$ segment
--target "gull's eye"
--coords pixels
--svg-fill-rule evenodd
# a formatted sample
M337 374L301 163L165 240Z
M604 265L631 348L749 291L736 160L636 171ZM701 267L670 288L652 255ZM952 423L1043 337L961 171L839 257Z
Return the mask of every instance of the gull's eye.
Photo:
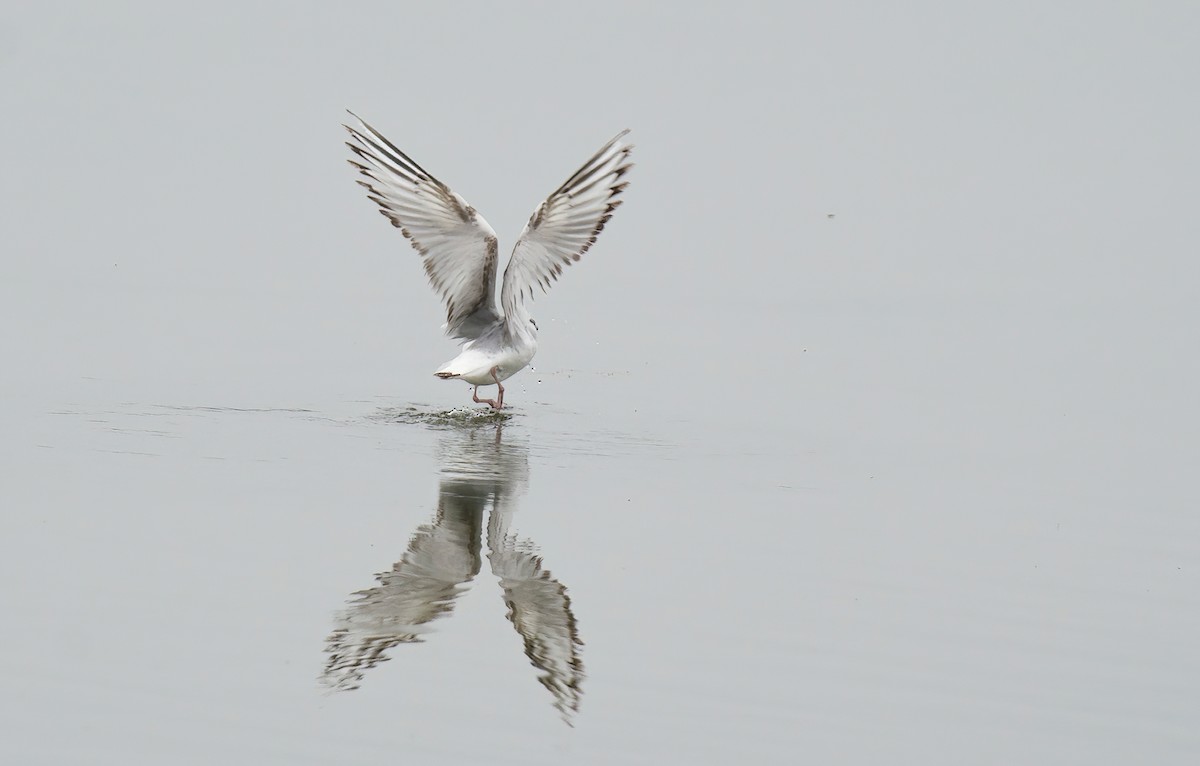
M531 318L530 317L530 322L534 327L535 329L539 329L537 323Z

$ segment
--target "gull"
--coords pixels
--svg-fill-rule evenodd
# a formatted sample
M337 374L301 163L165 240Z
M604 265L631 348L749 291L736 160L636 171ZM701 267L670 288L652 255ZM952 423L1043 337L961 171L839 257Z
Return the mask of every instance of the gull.
M346 142L356 158L348 161L368 180L358 180L386 218L402 232L421 256L429 279L447 307L446 334L462 342L460 353L433 373L441 379L460 379L474 386L472 400L502 410L505 390L502 382L528 365L536 353L538 328L527 307L537 285L544 293L568 265L579 260L592 245L621 200L617 198L628 184L622 178L630 169L629 156L633 146L622 143L626 129L609 141L536 208L517 241L504 273L498 306L494 300L499 242L493 229L465 199L434 177L353 112L359 127L344 126L353 140ZM497 385L497 399L479 399L479 385Z

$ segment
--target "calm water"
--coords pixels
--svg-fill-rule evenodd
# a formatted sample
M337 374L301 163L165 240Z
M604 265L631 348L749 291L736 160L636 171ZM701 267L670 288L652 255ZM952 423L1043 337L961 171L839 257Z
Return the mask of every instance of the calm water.
M63 13L27 3L0 36L0 77L13 117L2 121L0 332L0 674L0 762L60 764L521 763L1194 764L1200 751L1200 498L1194 478L1200 460L1197 136L1196 8L906 6L903 12L801 6L765 14L638 5L560 10L453 6L366 3L355 17L248 3L232 14L108 4ZM463 416L470 388L430 374L454 353L416 257L353 183L338 121L351 106L482 211L508 248L534 206L609 135L631 126L636 165L624 204L585 259L534 305L542 345L533 368L510 380L506 418Z
M508 418L430 417L446 409L381 397L291 408L76 400L28 417L33 443L11 450L5 535L8 750L56 762L131 761L371 762L397 753L433 761L723 763L742 757L785 763L801 754L866 762L901 754L941 762L987 757L1002 762L1132 758L1149 747L1180 763L1194 747L1196 521L1147 484L1140 504L1120 496L1126 479L1092 473L1086 440L1071 441L1057 465L1047 461L1047 439L1074 439L1071 424L1021 438L1020 427L980 415L962 429L1009 436L1010 441L943 443L948 424L933 413L940 402L912 398L917 417L875 423L851 417L852 395L825 400L826 415L792 402L726 419L687 406L673 417L627 413L604 417L538 399L544 394L622 399L639 385L635 379L575 373L570 382L529 389ZM102 381L83 381L78 390L113 388Z

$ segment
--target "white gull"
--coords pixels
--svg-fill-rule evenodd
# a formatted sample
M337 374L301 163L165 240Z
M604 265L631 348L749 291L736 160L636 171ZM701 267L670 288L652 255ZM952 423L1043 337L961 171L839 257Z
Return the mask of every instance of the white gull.
M385 217L406 236L422 258L430 281L447 306L446 334L463 342L459 354L434 373L438 378L463 380L474 385L472 400L502 409L504 401L503 381L528 365L536 353L538 327L526 308L536 284L546 291L567 266L587 252L621 200L617 199L628 183L622 179L632 166L628 159L632 148L621 140L629 131L622 131L605 145L536 208L518 240L504 272L498 307L494 299L499 244L493 228L460 196L432 176L353 112L359 127L345 126L353 140L346 143L357 157L349 161L368 181L359 181ZM499 388L496 400L478 398L478 386L494 384Z

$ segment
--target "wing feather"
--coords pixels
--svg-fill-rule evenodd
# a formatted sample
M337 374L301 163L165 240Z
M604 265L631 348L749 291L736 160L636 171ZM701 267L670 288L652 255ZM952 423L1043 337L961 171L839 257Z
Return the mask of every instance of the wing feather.
M501 306L506 316L512 317L532 296L532 289L536 284L545 292L569 264L579 260L591 246L622 200L616 199L629 184L621 179L633 167L628 159L633 147L622 142L627 130L614 137L537 207L523 231L504 274L501 295Z
M474 338L498 319L494 302L498 250L496 235L488 223L462 198L426 171L371 126L351 112L359 123L359 127L344 126L352 138L347 144L356 157L348 161L368 180L357 182L368 190L368 197L379 206L380 211L411 243L421 256L427 276L447 308L447 335L466 339Z

